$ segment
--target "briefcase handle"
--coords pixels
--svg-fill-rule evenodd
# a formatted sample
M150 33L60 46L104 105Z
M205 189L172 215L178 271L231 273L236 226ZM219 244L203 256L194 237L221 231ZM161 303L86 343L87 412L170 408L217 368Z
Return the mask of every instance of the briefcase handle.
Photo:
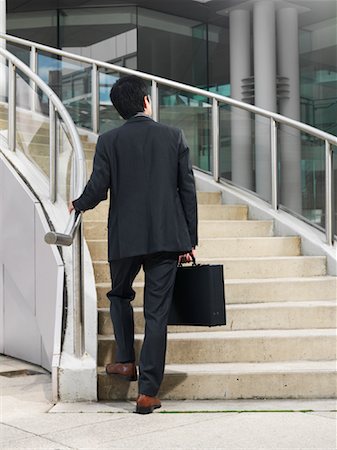
M196 266L197 265L195 256L194 256L192 252L189 253L192 259L192 266ZM181 262L178 265L178 267L182 267L183 266L183 262ZM187 263L185 260L184 263L186 263L187 265Z

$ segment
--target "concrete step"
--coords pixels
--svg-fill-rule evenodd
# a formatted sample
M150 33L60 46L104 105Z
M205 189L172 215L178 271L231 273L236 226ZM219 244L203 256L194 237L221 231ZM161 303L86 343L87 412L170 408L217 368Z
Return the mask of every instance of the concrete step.
M336 328L331 329L277 330L265 330L233 331L174 333L168 334L166 362L170 364L229 363L238 362L261 362L294 361L299 360L303 361L336 360ZM103 366L110 362L115 360L115 342L112 335L98 335L98 365ZM143 339L143 334L135 334L135 343L136 361L138 359Z
M240 221L232 220L215 220L213 221L209 220L200 220L198 223L198 233L200 238L213 238L236 237L271 237L273 234L273 221L245 220ZM107 239L107 222L103 220L92 220L84 219L84 230L86 239Z
M236 279L252 279L306 277L321 276L326 275L326 258L323 256L295 256L293 257L268 257L234 258L198 258L198 263L203 264L222 264L224 267L224 274L225 280ZM96 283L110 282L110 276L108 263L104 261L93 261ZM134 281L144 281L144 274L141 270Z
M247 220L248 216L248 207L245 205L198 205L198 216L199 220ZM84 220L106 220L108 214L109 202L105 201L99 204L95 209L87 211L84 215Z
M310 302L283 302L250 304L230 305L226 306L227 325L215 327L211 330L218 331L253 330L302 329L321 328L336 328L337 324L337 305L335 301L315 301ZM102 308L98 310L98 333L101 335L111 335L113 331L110 317L109 308ZM167 330L171 333L194 332L209 332L210 327L190 326L169 326ZM135 332L138 334L144 333L144 319L142 307L134 307Z
M166 365L164 379L158 396L163 400L198 399L263 399L272 398L293 399L335 398L337 394L336 371L336 361L320 361L311 362L305 361L262 363L195 364L191 365ZM98 367L98 396L100 400L116 400L135 399L138 394L138 383L127 383L117 377L106 375L103 367Z
M226 305L239 304L262 303L281 302L290 301L294 302L319 301L332 300L337 303L337 277L313 277L283 278L236 280L225 280L225 287ZM107 292L111 289L111 283L96 283L97 299L99 308L105 308L109 307L109 302L106 296ZM138 282L133 285L136 296L133 302L133 306L142 306L143 300L144 283Z
M286 256L300 256L301 244L300 238L296 237L250 237L248 238L220 238L200 239L197 250L198 258L216 257L220 258L223 257L227 258L242 257ZM103 260L107 258L107 240L87 240L87 242L91 255L94 260Z
M222 202L221 192L204 192L198 191L197 194L197 200L198 204L221 204Z

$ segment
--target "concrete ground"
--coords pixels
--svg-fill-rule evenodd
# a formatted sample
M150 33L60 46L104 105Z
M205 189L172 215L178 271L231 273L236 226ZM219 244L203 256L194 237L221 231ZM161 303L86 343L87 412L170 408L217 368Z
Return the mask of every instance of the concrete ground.
M171 449L203 449L246 449L270 450L277 449L301 449L337 450L337 440L336 400L295 400L179 401L163 401L163 407L152 414L143 417L132 413L134 406L133 402L115 403L81 403L53 405L51 401L51 376L41 368L0 355L0 448L4 450L11 449L128 449ZM18 376L17 370L37 370L39 374Z

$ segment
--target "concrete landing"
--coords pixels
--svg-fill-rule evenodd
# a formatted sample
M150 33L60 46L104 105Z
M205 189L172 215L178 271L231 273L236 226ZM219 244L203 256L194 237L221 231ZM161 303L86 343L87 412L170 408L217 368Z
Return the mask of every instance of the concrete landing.
M51 404L51 382L50 375L39 367L0 355L0 446L1 450L14 449L96 449L100 448L121 449L200 449L204 450L213 449L253 449L264 450L283 449L306 450L310 449L335 450L337 446L337 407L336 400L242 400L164 401L162 408L147 416L133 414L134 402L68 403Z

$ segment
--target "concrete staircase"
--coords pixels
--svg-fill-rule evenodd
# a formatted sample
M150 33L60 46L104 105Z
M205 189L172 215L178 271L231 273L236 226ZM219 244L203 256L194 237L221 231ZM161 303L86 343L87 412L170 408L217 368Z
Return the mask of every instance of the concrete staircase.
M198 195L200 244L197 251L198 263L221 263L224 267L227 314L227 326L214 328L196 327L169 327L166 373L159 396L168 399L303 398L330 398L336 396L336 289L336 278L326 275L326 257L301 256L301 240L297 237L273 237L273 221L248 221L248 208L244 205L222 205L220 193L199 193ZM114 341L106 294L110 287L110 278L107 260L106 224L108 205L106 201L84 215L85 236L92 256L97 286L99 326L98 333L98 395L101 400L132 399L137 396L137 383L126 383L105 375L104 365L114 360ZM18 145L48 176L49 168L48 124L35 122L31 117L18 116ZM136 297L134 303L137 356L141 344L144 325L142 303L144 278L142 271L135 280ZM90 174L95 145L84 134L81 138L86 153L88 173ZM0 108L0 129L7 129L7 115L5 109Z
M204 193L198 192L200 244L197 250L199 263L220 263L224 265L225 285L227 309L227 325L222 327L169 327L166 371L160 397L168 399L303 398L332 397L336 395L336 278L327 276L325 258L301 256L301 245L299 237L273 237L273 222L248 220L248 208L242 205L232 206L221 204L220 193ZM108 267L106 260L106 225L107 203L102 203L96 209L85 214L85 235L93 258L97 284L99 329L98 334L98 391L100 400L133 399L137 394L137 383L125 383L105 374L104 365L114 360L115 347L106 294L110 287ZM136 292L134 303L137 356L140 349L144 324L142 302L144 277L142 271L135 280L134 288Z

